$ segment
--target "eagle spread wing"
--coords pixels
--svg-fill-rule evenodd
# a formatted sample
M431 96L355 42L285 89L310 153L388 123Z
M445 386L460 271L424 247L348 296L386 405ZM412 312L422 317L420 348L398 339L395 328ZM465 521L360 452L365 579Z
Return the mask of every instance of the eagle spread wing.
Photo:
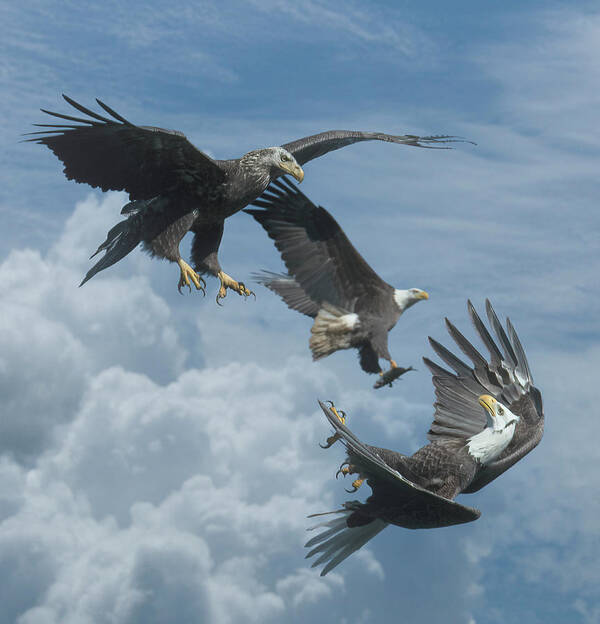
M392 287L382 280L373 270L350 242L337 222L323 207L314 204L290 182L285 178L280 181L273 181L267 190L253 205L261 207L266 210L246 209L263 227L275 242L290 275L310 299L318 303L325 301L351 312L355 303L360 297L368 297L372 300L391 291Z
M421 137L414 135L392 135L374 132L338 130L331 130L299 139L288 143L281 146L292 154L300 165L333 151L347 146L357 142L376 140L424 148L447 149L452 149L442 144L456 142L470 142L458 137L446 135L441 135Z
M478 403L478 397L483 394L489 394L508 407L510 411L520 417L512 441L499 457L484 467L464 493L475 492L501 474L534 448L539 442L543 434L544 418L541 393L533 384L533 380L525 354L515 330L508 318L505 332L490 303L486 300L487 317L497 339L496 343L469 300L468 305L469 314L477 332L490 354L490 362L486 360L452 323L446 319L447 329L454 341L474 365L469 366L432 338L430 342L436 353L455 372L450 372L427 358L423 359L431 372L436 395L435 414L428 436L431 441L441 441L458 438L467 438L482 431L486 424L485 416Z
M86 183L104 190L128 191L131 199L150 199L170 190L174 190L194 195L215 187L224 180L224 173L215 161L192 145L181 132L154 127L134 125L99 100L97 102L112 118L105 117L86 108L63 94L64 100L89 118L74 117L41 109L44 113L79 124L34 124L48 129L30 134L40 135L28 140L47 145L65 165L64 172L68 179Z

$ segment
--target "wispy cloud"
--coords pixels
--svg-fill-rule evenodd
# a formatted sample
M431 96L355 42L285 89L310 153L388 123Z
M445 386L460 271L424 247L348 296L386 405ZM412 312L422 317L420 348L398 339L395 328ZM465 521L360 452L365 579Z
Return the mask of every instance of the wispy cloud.
M308 25L313 31L315 37L326 32L329 39L333 33L351 38L364 44L364 50L376 48L388 48L407 57L415 57L418 52L424 53L424 48L432 48L434 44L424 33L406 19L401 17L401 12L388 8L383 8L372 5L365 7L363 3L345 2L343 7L324 1L310 0L301 4L290 3L283 0L252 1L256 9L269 13L280 13L289 17L294 22Z
M600 96L596 88L600 77L597 61L600 45L600 15L595 11L584 12L566 8L537 14L533 31L526 40L497 43L486 46L479 58L480 66L503 85L500 100L503 114L517 128L534 128L548 139L576 150L591 149L597 152L598 130L593 112L600 102Z

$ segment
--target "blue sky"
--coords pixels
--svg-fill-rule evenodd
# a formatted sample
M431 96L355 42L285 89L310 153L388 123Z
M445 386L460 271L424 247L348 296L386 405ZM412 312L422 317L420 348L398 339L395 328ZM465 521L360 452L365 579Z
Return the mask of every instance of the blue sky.
M0 6L1 159L0 212L0 520L1 622L25 624L100 622L377 622L389 617L465 624L598 622L599 538L596 372L600 364L598 129L600 14L588 2L464 3L286 2L54 3L34 1ZM333 213L355 245L384 279L400 288L423 287L432 297L409 311L390 335L390 351L398 363L419 368L392 388L375 393L349 351L312 364L308 351L309 320L287 310L275 296L257 286L257 302L228 295L223 308L215 306L216 284L211 280L207 298L176 293L177 270L138 251L78 289L92 253L119 216L124 194L104 194L66 180L51 151L19 140L45 118L38 108L69 112L62 92L89 106L97 96L133 122L182 130L194 144L221 159L332 128L423 134L456 133L478 142L448 151L420 150L385 144L359 144L306 165L302 190ZM341 447L323 451L316 444L330 434L315 400L331 398L348 412L352 429L365 441L407 452L422 446L432 416L433 388L420 356L431 355L427 335L447 343L442 320L446 315L470 336L465 302L470 297L480 309L486 296L515 323L546 406L546 435L537 450L482 492L459 499L483 512L477 523L435 531L412 532L391 527L323 580L302 560L307 514L333 509L347 496L333 476L344 456ZM228 220L220 260L230 274L249 283L253 270L281 268L275 248L246 214Z

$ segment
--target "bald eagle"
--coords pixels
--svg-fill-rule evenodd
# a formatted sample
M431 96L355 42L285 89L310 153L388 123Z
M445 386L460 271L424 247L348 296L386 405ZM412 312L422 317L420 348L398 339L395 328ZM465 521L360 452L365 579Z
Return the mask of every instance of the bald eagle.
M430 443L409 456L362 443L344 424L344 415L332 407L319 403L335 432L328 440L327 448L339 439L346 445L347 457L339 472L346 474L359 473L353 484L355 492L366 478L373 494L363 503L355 500L346 502L341 509L330 513L338 515L335 519L315 526L326 529L305 544L310 550L306 557L318 556L312 567L325 564L320 575L327 573L390 524L412 529L441 527L473 521L480 517L479 510L461 505L452 500L459 494L476 492L496 478L532 450L543 437L544 417L540 391L535 387L525 354L515 330L508 319L504 331L490 303L486 300L486 312L497 342L492 337L469 301L468 308L473 324L490 354L489 363L447 318L447 329L459 348L473 363L469 366L432 338L430 342L437 354L454 372L449 371L428 359L423 358L432 373L436 397L434 421L428 433Z
M273 179L287 172L301 183L304 175L301 165L329 152L360 141L377 140L419 147L444 148L441 144L458 140L449 136L401 136L359 131L329 131L296 140L282 146L254 150L237 159L215 160L193 146L181 132L148 126L135 126L98 99L97 104L111 117L99 115L64 95L64 99L88 118L76 117L41 109L46 114L75 123L33 124L47 129L28 140L47 145L63 163L66 177L102 189L128 192L131 201L121 210L128 217L114 226L96 252L104 251L105 255L89 270L81 284L121 259L141 243L150 254L176 262L180 268L179 290L186 286L204 290L205 283L200 274L211 274L221 280L216 302L230 289L247 297L251 291L222 271L217 255L223 232L224 220L258 197ZM194 233L191 255L195 271L180 256L179 243L188 230Z
M410 369L398 367L388 351L388 334L405 310L418 302L428 298L428 293L418 288L404 290L396 289L381 279L353 246L337 222L325 208L315 205L288 180L284 178L272 183L264 194L252 204L265 210L246 209L262 226L275 242L288 271L288 275L265 272L256 276L258 280L281 297L289 307L314 319L309 344L314 361L342 349L354 348L358 349L360 366L366 372L383 374L378 361L381 357L389 362L391 369L385 378L387 382Z

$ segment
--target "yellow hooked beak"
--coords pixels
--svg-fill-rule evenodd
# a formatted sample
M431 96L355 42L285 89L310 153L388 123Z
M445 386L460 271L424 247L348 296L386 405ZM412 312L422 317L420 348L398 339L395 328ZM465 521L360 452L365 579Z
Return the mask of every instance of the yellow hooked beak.
M429 299L429 295L427 292L423 291L417 295L417 299L425 299L423 300Z
M294 162L280 162L280 168L285 171L291 175L300 183L304 180L304 172L302 168L298 164Z
M489 412L491 416L495 416L494 406L497 402L496 399L489 395L481 395L478 400L480 405Z

